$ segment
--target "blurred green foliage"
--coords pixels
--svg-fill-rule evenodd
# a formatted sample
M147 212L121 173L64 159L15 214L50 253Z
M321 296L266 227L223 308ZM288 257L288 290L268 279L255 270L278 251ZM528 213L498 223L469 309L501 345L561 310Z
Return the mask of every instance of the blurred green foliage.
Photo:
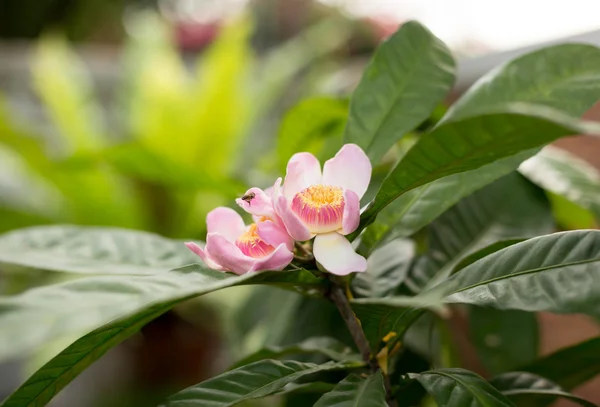
M249 173L245 168L267 162L263 167L271 178L277 166L264 159L277 151L275 139L265 129L265 122L273 121L281 104L291 104L298 98L310 94L309 75L301 75L334 54L348 38L347 22L338 19L324 21L306 29L303 33L259 58L250 44L254 23L244 15L223 26L217 38L197 60L188 65L175 47L171 28L153 13L145 12L132 17L128 24L129 34L121 60L123 67L112 113L101 106L92 78L83 62L61 37L52 34L41 39L33 54L31 69L34 89L52 126L41 134L12 115L7 102L0 104L0 167L5 176L0 178L0 231L41 223L65 223L120 226L154 231L173 237L201 236L204 231L204 217L208 211L242 194L250 183L260 182L260 172ZM283 129L282 138L296 143L304 136L293 128ZM281 155L277 161L287 161L291 151L280 148Z

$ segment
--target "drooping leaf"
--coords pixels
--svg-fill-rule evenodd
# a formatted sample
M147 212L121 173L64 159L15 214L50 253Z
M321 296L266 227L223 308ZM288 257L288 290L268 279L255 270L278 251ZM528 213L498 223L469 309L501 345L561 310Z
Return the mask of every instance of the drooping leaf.
M539 359L528 365L524 366L518 369L540 375L556 383L566 390L570 390L582 384L591 379L600 373L600 366L597 362L600 358L600 336L565 348L560 349L554 353Z
M52 225L32 227L9 232L0 236L0 263L4 263L48 270L76 273L105 274L155 274L196 262L198 258L180 241L170 240L151 233L124 229L104 227L88 227Z
M406 239L400 239L392 241L384 246L374 251L368 259L366 272L362 273L358 273L352 282L352 288L359 296L366 297L384 297L389 294L393 293L396 288L403 281L406 276L415 254L415 245L413 241Z
M506 108L503 113L491 113L444 122L428 133L422 136L391 172L383 183L375 199L361 217L361 224L354 236L371 223L380 211L403 194L413 189L446 176L475 169L505 157L511 156L522 151L542 146L562 137L574 134L600 134L599 127L589 122L582 122L567 116L558 111L531 105L514 105Z
M499 240L534 237L554 231L554 224L548 203L540 190L516 173L512 173L500 179L460 201L431 224L428 229L428 250L410 271L406 284L412 291L418 291L426 287L432 287L449 276L461 260L477 251Z
M303 101L289 111L284 118L280 128L277 149L280 170L284 170L290 157L297 152L304 151L312 153L323 162L331 157L338 151L342 144L342 134L348 111L348 102L343 99L339 99L323 97L314 97Z
M378 47L359 84L351 98L349 119L344 134L344 143L355 143L363 148L373 163L377 163L390 147L405 134L414 129L425 120L451 89L455 75L455 63L448 48L427 29L414 20L403 24L398 31Z
M563 150L554 147L548 146L535 156L520 164L519 171L539 186L553 193L564 197L576 204L591 211L600 220L600 172L595 168L583 160Z
M547 311L559 313L581 313L596 314L600 313L600 283L600 267L600 231L584 230L558 233L537 237L508 247L485 257L466 267L435 288L449 295L445 301L493 307L500 309L518 309L528 311Z
M551 402L558 397L566 399L585 407L597 407L595 404L569 393L565 391L557 384L544 377L526 372L508 372L492 378L489 383L503 394L511 399L518 405L539 405L539 403Z
M554 108L578 118L589 109L600 99L600 72L599 68L600 50L594 46L578 44L564 44L550 47L519 57L492 71L482 78L456 102L437 127L441 127L447 122L486 113L503 111L508 104L517 103L530 103ZM496 168L492 166L465 174L459 188L449 182L436 181L422 199L417 196L407 202L403 202L399 209L412 205L420 209L422 202L435 202L439 208L437 216L465 195L511 171L504 172L502 166ZM424 218L417 229L400 236L407 236L435 218L429 212L437 213L428 205L423 213ZM529 155L522 152L521 161L531 156L536 152L535 148ZM414 223L420 220L417 210L411 218ZM519 165L519 159L511 164L505 163L515 169ZM452 191L462 194L452 201ZM477 177L490 178L487 182ZM401 212L398 208L389 214ZM538 60L543 60L545 64L540 64ZM500 174L494 176L496 169Z
M494 407L498 406L507 407L515 407L512 402L482 378L476 374L467 370L458 368L442 369L428 371L417 374L409 374L409 378L418 380L432 397L435 399L439 407L462 407L466 406L477 407Z
M497 374L508 371L531 362L538 356L539 330L536 315L528 312L513 310L498 310L490 308L471 307L469 313L469 331L472 342L476 349L479 359L487 370L493 374Z
M83 370L107 351L137 331L141 326L165 312L177 304L194 297L231 286L260 283L269 283L299 285L317 283L317 279L308 271L247 273L241 276L235 276L193 265L165 273L147 276L115 276L91 277L65 283L34 289L17 296L0 298L0 323L4 328L0 333L0 360L25 354L43 343L62 337L86 332L90 332L76 341L42 367L6 400L2 406L20 406L24 404L44 405ZM15 337L22 338L17 342L13 341Z
M361 363L340 363L330 362L320 365L290 361L263 360L227 372L196 385L187 388L168 398L160 407L226 407L233 406L242 401L263 397L275 393L286 385L304 376L322 371L335 370L361 366Z
M575 117L579 117L600 98L600 48L586 44L561 44L537 50L517 58L491 71L475 83L451 108L446 115L445 120L452 120L491 111L514 102L526 102L558 109Z
M396 238L407 237L420 230L460 200L488 184L515 170L522 161L534 154L539 149L531 149L486 165L476 170L459 173L442 178L407 192L392 202L379 213L375 222L367 228L360 238L359 252L366 255L381 244Z
M293 345L283 346L268 346L236 362L232 368L236 368L258 361L266 359L275 359L284 357L288 355L301 354L312 354L316 353L326 356L330 359L335 361L360 360L360 355L353 354L351 348L337 340L333 338L325 337L314 337Z
M383 378L381 370L371 375L363 377L357 374L351 374L335 386L333 390L323 395L314 405L314 407L387 407L386 394L383 382Z

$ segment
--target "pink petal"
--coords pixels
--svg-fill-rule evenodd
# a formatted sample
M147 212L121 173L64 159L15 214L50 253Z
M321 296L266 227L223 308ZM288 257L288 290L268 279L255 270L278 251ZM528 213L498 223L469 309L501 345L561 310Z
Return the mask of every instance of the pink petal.
M292 250L294 242L287 232L287 230L278 225L274 222L270 221L257 222L257 232L261 240L274 247L277 247L281 244L285 244L288 249Z
M218 264L211 259L207 252L206 252L197 244L193 242L186 242L185 245L193 252L200 257L203 262L204 262L206 266L213 269L222 270L223 268Z
M321 185L314 185L295 195L290 205L291 210L312 233L326 233L340 230L342 226L345 202L344 204L343 188L328 186ZM315 196L318 196L317 201L324 199L327 195L326 203L319 202L315 204Z
M359 224L360 220L360 200L357 194L353 191L349 190L344 190L344 208L342 224L342 234L346 235L356 230Z
M274 270L278 271L284 269L293 259L293 253L288 249L284 243L282 243L271 253L267 256L256 260L250 271L255 271Z
M354 144L345 144L332 159L325 162L323 172L323 179L322 183L325 185L338 186L353 191L361 198L367 190L371 176L372 167L369 159L361 148Z
M315 237L313 248L313 253L316 259L328 272L338 275L346 275L353 272L364 272L367 267L367 262L365 258L357 254L352 247L351 243L343 236L337 233L333 232L334 233L320 234Z
M212 259L217 263L221 265L224 270L231 271L239 275L246 273L252 268L255 262L255 259L245 255L242 252L236 245L221 235L214 233L209 233L207 236L207 241L205 250Z
M294 196L294 195L311 185L321 184L321 168L318 160L314 155L304 152L295 154L292 156L288 163L286 171L286 176L284 182L283 192L286 198L290 201Z
M233 209L225 207L219 207L208 213L206 220L208 233L217 233L224 237L231 242L234 242L245 230L245 226L242 217L236 212Z
M280 217L288 233L294 240L303 241L308 240L312 237L310 232L300 219L293 213L287 200L281 193L281 178L278 178L274 186L273 194L274 206L276 214Z
M240 198L236 199L236 203L244 210L249 213L256 216L265 216L271 218L274 216L273 205L271 197L264 191L259 188L249 188L244 195L248 200L243 200Z

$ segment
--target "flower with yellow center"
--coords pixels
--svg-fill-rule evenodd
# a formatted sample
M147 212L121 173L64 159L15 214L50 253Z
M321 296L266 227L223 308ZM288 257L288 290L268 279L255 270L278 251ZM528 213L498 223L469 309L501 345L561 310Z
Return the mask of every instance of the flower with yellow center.
M294 155L288 163L285 180L282 187L282 179L278 179L273 188L272 201L274 212L281 221L290 235L296 240L305 241L314 237L313 252L315 258L324 269L334 274L345 275L354 272L366 271L366 260L355 252L350 243L344 236L354 231L358 227L360 215L360 199L366 191L371 178L371 163L361 148L353 144L345 144L335 157L325 162L322 174L319 161L311 153L299 153Z
M247 272L267 270L281 270L293 260L293 239L288 235L284 226L275 222L270 218L256 219L256 222L246 227L240 215L232 209L224 207L219 207L210 212L207 216L207 226L208 232L206 245L204 249L194 242L186 242L187 246L202 259L207 266L216 269L242 274Z

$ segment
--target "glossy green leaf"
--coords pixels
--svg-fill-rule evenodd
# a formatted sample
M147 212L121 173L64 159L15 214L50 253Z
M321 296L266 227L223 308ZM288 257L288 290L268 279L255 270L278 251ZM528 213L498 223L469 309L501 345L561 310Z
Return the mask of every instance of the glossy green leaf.
M563 150L550 146L545 148L539 153L521 164L519 171L539 186L553 193L564 197L576 204L591 211L600 220L600 172L585 161Z
M199 265L192 265L167 273L145 276L115 276L91 277L65 283L34 289L17 296L0 298L0 324L6 329L0 330L0 360L29 352L42 344L55 339L84 332L90 332L76 341L42 367L6 400L2 406L44 405L83 370L107 351L134 333L146 323L162 314L177 304L194 297L231 286L260 283L290 285L317 284L318 280L308 271L248 273L242 276L236 276L205 268ZM17 342L13 341L15 337L22 338Z
M320 365L290 361L263 360L227 372L196 385L187 388L168 398L160 407L226 407L233 406L243 401L263 397L274 393L303 376L320 372L332 370L340 370L351 367L361 366L361 364L354 364L330 362Z
M170 269L197 262L198 258L186 248L182 241L170 240L151 233L124 229L104 227L53 226L32 227L9 232L0 236L0 263L5 263L41 269L77 273L104 274L151 274L165 272Z
M492 254L466 267L435 288L449 295L445 301L493 307L500 309L518 309L528 311L547 311L559 313L581 313L596 314L600 313L600 266L600 231L583 230L558 233L537 237L508 247Z
M407 192L392 202L379 213L375 222L367 228L360 238L359 252L366 255L381 244L396 238L409 236L420 230L466 196L488 184L515 170L521 162L537 152L538 148L524 151L513 156L502 159L475 170L459 173L442 178Z
M481 249L476 251L469 255L463 258L453 269L452 274L453 274L475 262L487 256L500 250L518 243L522 242L528 239L522 238L513 239L501 240L491 244Z
M348 122L344 135L344 143L355 143L363 148L373 163L377 163L390 147L405 134L414 129L425 120L449 92L454 82L455 74L455 63L448 48L426 28L414 21L403 23L400 29L378 47L351 99Z
M348 100L323 97L314 97L302 101L285 115L280 128L277 149L280 170L285 170L288 161L293 154L302 151L310 152L322 161L331 158L338 151L342 144L342 134L348 113Z
M497 406L508 407L515 407L512 402L482 378L476 374L467 370L457 368L426 371L418 374L409 374L410 378L418 380L426 390L436 401L439 407L493 407Z
M386 394L384 386L382 373L379 371L366 377L356 374L352 374L347 377L337 384L333 390L323 395L314 405L314 407L387 407Z
M508 371L531 362L538 356L539 336L539 330L536 315L532 313L515 310L498 310L490 308L471 307L469 313L469 331L471 340L475 348L480 361L490 373L497 374Z
M452 120L491 111L515 102L522 102L543 105L560 110L578 118L600 98L600 49L594 46L585 44L561 44L537 50L517 58L491 71L475 83L452 107L445 116L445 120Z
M528 365L520 368L522 370L543 376L556 383L566 390L570 390L582 384L591 379L600 373L600 364L596 361L600 360L600 337L596 337L569 347L563 348Z
M321 354L332 360L341 361L355 360L360 361L360 355L354 354L352 349L343 343L333 338L325 337L316 337L307 339L302 342L296 344L284 346L268 346L236 362L233 367L234 368L246 365L258 361L266 359L276 359L295 354Z
M396 288L405 278L408 272L410 266L414 258L416 249L413 241L406 239L398 239L390 242L384 246L374 251L369 257L367 261L367 270L363 273L357 273L352 282L352 288L355 293L362 297L384 297L394 292Z
M581 133L600 134L598 126L590 122L581 122L551 109L528 105L519 105L508 108L502 113L492 113L445 122L421 137L391 172L383 183L375 199L361 217L360 230L370 224L381 210L403 194L413 189L446 176L475 169L505 157L511 156L521 151L545 145L564 136Z
M410 271L406 284L413 291L431 287L449 277L460 261L479 250L497 241L515 238L529 238L554 231L554 225L549 206L544 196L538 189L515 172L500 179L460 201L432 223L428 229L428 249L426 253Z
M597 407L597 405L586 400L564 391L559 385L544 377L526 372L508 372L492 378L489 383L512 400L518 405L536 405L541 402L552 402L556 397L564 398L585 407Z

